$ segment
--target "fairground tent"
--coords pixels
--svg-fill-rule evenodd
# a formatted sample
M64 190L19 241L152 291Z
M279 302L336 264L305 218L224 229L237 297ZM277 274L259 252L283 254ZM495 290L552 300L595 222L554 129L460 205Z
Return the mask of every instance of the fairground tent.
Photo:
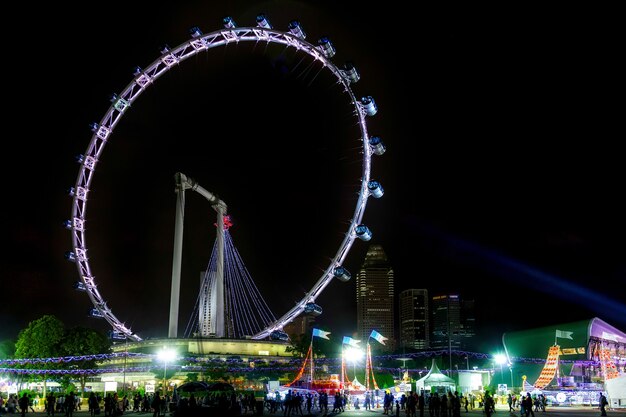
M451 378L441 373L436 363L436 359L433 357L431 368L427 375L416 381L416 391L419 392L423 389L427 392L436 392L440 394L450 391L454 392L456 387L456 382Z

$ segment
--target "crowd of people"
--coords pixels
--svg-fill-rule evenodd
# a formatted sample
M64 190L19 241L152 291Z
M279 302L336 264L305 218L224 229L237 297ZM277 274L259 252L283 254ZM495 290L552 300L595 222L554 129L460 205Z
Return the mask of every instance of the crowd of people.
M290 389L282 393L278 391L267 393L264 398L256 398L253 393L238 393L234 391L218 392L205 392L200 397L193 393L181 397L176 394L162 396L158 393L144 394L136 393L129 398L125 395L121 397L116 393L107 392L104 398L91 391L86 402L90 416L102 414L106 417L118 416L130 411L135 412L152 413L154 417L164 416L169 411L184 415L193 415L193 408L207 406L222 409L230 415L258 415L260 406L269 414L286 416L320 414L324 415L341 413L348 409L366 409L382 408L382 414L391 416L424 417L460 417L463 409L466 413L478 407L488 417L495 413L498 399L487 390L482 395L460 394L456 391L443 393L409 392L395 395L387 389L381 397L368 390L364 395L351 395L347 393ZM21 413L22 417L38 408L49 416L61 416L72 417L75 410L81 410L81 398L72 392L68 394L57 394L50 392L43 401L37 396L10 394L6 400L0 395L0 414L8 413L13 414ZM518 414L522 417L535 417L535 412L546 412L547 398L542 393L534 396L529 392L524 395L509 394L506 398L510 413ZM608 402L602 393L600 400L600 415L605 416Z
M6 401L0 395L0 413L8 413L15 414L20 413L22 417L25 417L26 413L30 411L34 413L36 408L42 407L48 416L63 415L67 417L72 417L75 410L81 410L81 398L72 391L68 394L61 394L57 396L50 392L42 402L40 395L32 396L25 392L20 397L16 394L10 394Z

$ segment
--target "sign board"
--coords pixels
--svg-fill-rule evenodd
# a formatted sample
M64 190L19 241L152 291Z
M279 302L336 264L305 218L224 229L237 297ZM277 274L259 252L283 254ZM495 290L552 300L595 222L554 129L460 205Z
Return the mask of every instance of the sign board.
M155 391L155 385L151 384L146 384L145 387L145 393L154 393Z
M268 390L269 392L273 392L279 389L280 384L279 381L270 381L272 380L268 381Z
M17 384L13 384L8 386L8 394L17 394L18 392L17 388Z
M117 391L117 382L113 381L107 381L106 383L105 381L104 391L106 392L110 391L115 392Z

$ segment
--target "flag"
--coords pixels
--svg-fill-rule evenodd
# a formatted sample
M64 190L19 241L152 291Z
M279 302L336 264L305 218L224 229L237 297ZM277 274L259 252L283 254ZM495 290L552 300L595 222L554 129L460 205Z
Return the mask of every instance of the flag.
M329 332L314 328L312 334L313 337L320 337L325 339L330 340L328 336L331 333Z
M347 344L353 347L359 347L358 344L359 342L360 344L361 340L356 340L350 337L344 336L343 339L343 344Z
M386 344L383 342L389 338L383 336L375 330L372 330L370 337L373 338L380 343L384 345Z
M556 338L563 338L573 340L572 335L574 333L570 331L566 331L556 330Z

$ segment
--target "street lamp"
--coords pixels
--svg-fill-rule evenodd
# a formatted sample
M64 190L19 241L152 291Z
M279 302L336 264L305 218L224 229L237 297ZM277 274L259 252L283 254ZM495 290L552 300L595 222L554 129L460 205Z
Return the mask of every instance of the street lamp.
M172 350L168 349L164 347L160 352L159 350L158 356L159 360L163 362L164 366L163 383L164 396L166 392L166 376L167 362L169 362L173 361L176 357L176 352Z
M495 362L500 365L501 383L503 382L503 370L502 365L505 363L507 363L507 359L505 355L501 354L495 354L494 357Z
M344 356L347 362L352 362L353 366L353 371L355 375L355 379L356 377L356 362L363 358L364 354L362 350L357 348L352 347L348 347L344 352Z

